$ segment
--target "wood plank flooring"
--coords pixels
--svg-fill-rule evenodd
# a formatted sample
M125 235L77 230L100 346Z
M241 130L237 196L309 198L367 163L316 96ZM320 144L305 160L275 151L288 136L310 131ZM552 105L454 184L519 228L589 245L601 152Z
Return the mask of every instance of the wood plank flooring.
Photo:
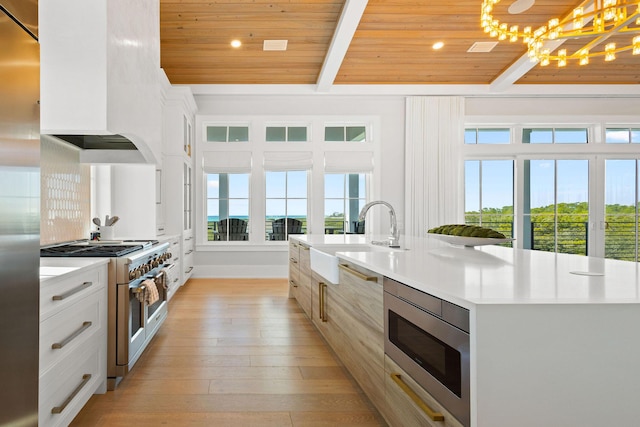
M386 426L385 422L342 366L295 300L288 298L288 282L284 279L190 279L170 301L168 318L139 361L115 391L93 396L71 425L115 427L134 426L261 426Z

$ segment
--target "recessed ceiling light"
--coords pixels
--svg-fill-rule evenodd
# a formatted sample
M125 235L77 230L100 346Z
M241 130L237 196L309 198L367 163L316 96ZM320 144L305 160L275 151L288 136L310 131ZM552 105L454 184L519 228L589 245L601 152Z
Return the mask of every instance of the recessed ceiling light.
M442 48L444 46L444 42L440 41L437 41L439 42L434 43L432 47L434 50L438 50Z
M534 4L536 0L516 0L509 6L508 11L511 14L519 14L524 12L531 8Z
M231 42L231 46L234 48L239 48L242 44L240 40L232 40Z

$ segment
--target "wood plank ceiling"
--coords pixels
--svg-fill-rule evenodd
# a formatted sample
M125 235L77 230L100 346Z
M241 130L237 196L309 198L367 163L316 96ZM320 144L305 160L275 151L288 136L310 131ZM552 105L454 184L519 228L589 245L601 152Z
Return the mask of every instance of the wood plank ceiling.
M351 0L347 2L335 0L161 0L161 64L172 84L315 84L319 86L377 84L450 84L483 85L504 81L518 85L531 84L640 84L640 55L632 56L630 52L620 53L615 61L607 62L595 57L586 67L571 61L565 69L552 65L545 67L528 63L525 44L502 41L489 53L467 52L475 42L497 41L484 34L479 22L481 0ZM580 0L536 0L534 6L522 14L512 15L506 11L513 0L496 4L494 15L502 21L536 28L552 17L561 17L571 12ZM263 51L263 40L288 40L287 51ZM231 48L230 43L234 38L243 42L239 49ZM436 41L443 41L446 45L438 51L431 48ZM576 44L574 40L567 40L565 46Z

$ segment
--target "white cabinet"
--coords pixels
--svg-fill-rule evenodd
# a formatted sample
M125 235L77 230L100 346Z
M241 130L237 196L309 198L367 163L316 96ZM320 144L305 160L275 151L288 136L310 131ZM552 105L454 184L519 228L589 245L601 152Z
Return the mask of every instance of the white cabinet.
M163 222L166 235L177 236L180 242L178 252L178 244L175 250L171 249L174 256L175 274L179 274L178 287L185 283L191 275L194 267L195 241L193 229L193 169L192 165L193 125L196 107L193 97L188 88L167 87L164 94L165 100L163 107L163 145L162 184L161 194L163 209Z
M51 427L68 425L82 408L93 393L106 393L107 317L107 262L98 262L92 266L74 269L66 274L41 280L40 312L39 389L39 425Z
M166 270L167 278L167 284L168 288L167 293L167 300L170 301L176 292L183 283L182 278L182 261L183 257L182 252L182 237L179 235L172 235L159 239L170 244L168 251L171 255L166 264L171 265L170 269Z

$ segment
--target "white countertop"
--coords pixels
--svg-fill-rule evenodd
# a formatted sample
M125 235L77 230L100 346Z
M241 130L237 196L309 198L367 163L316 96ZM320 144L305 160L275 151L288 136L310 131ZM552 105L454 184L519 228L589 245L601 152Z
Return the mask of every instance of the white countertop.
M55 278L65 274L76 272L99 265L109 263L110 259L108 258L84 258L62 257L40 257L40 282Z
M470 248L450 245L433 238L413 238L402 236L400 242L403 248L397 251L338 252L337 256L423 291L469 308L479 304L585 304L640 303L640 274L638 263L591 257L489 246ZM311 246L364 243L372 240L371 236L355 235L300 235L291 237ZM375 241L381 236L374 236Z

